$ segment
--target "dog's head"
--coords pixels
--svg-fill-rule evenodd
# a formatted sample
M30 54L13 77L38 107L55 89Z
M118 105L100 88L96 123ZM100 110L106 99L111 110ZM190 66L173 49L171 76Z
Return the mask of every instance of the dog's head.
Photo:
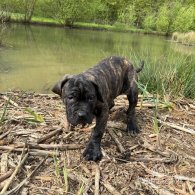
M52 91L57 94L60 95L66 107L67 118L70 123L74 126L78 124L82 124L83 125L92 123L92 121L95 115L96 111L96 106L98 101L103 101L103 100L97 86L94 82L87 80L84 76L80 75L65 75L62 80L61 80L53 87Z

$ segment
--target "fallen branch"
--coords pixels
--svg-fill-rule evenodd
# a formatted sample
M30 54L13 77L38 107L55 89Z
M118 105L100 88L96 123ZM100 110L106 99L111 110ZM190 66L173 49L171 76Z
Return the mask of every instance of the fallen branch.
M11 131L11 129L6 132L0 135L0 140L7 136Z
M121 193L116 190L110 183L106 181L103 181L101 182L110 193L114 195L121 195Z
M54 151L50 151L35 149L31 149L23 148L25 149L15 147L13 146L0 146L0 150L6 150L18 152L22 152L23 150L26 151L30 151L28 152L30 155L34 155L37 156L35 155L42 156L48 155L51 156L55 155L59 156L59 152L55 151L54 153Z
M99 192L100 184L99 186L100 182L100 169L98 164L96 164L95 171L95 191L94 195L99 195L100 194Z
M153 176L160 178L164 177L168 177L171 178L171 177L177 180L184 181L188 181L195 182L195 178L192 178L180 175L174 175L172 176L161 173L151 170L144 165L143 163L139 163L145 170L147 173Z
M48 157L44 158L38 166L33 170L29 176L28 176L19 184L13 189L5 193L4 195L9 195L14 194L19 190L20 190L21 187L31 178L34 174L41 166L45 161L47 158Z
M6 173L0 176L0 184L2 182L12 175L13 171L14 170L11 170Z
M143 178L139 178L141 183L144 185L149 187L153 189L160 195L174 195L174 194L167 190L161 188L155 184Z
M26 143L26 144L30 149L42 149L55 150L53 149L58 150L72 150L81 149L85 146L78 144L63 144L65 145L57 144L42 144L30 143ZM7 146L0 146L0 150L9 150L20 151L23 149L21 148L25 146L25 143L17 143L14 147L13 145ZM31 151L33 150L29 150Z
M1 156L1 173L6 173L8 170L8 153L3 153Z
M118 139L116 135L112 129L108 129L108 132L112 138L115 142L118 148L121 153L125 153L126 151L124 147L122 145Z
M8 96L3 95L2 98L5 100L10 102L8 103L16 107L19 107L17 103L7 97Z
M159 122L165 125L173 128L179 130L189 133L193 135L195 135L195 130L191 129L189 129L176 125L172 123L162 121L158 119L157 119Z
M21 159L18 165L14 171L11 176L8 180L6 184L4 186L0 194L4 195L7 190L17 174L22 166L26 160L29 154L30 153L26 153L24 157L23 158L23 154L21 155ZM24 150L23 151L24 153Z
M62 128L60 128L55 130L51 132L50 132L41 138L37 140L37 143L41 143L50 138L56 135L57 134L61 133L62 132Z

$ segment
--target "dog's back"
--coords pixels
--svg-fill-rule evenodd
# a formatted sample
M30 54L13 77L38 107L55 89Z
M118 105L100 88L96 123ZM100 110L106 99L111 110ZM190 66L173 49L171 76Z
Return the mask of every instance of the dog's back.
M107 101L112 100L118 96L119 95L125 93L126 89L128 89L130 84L130 80L133 80L136 75L136 70L133 66L127 59L120 57L115 56L111 56L111 57L105 59L99 62L97 65L83 73L85 77L89 80L96 81L94 82L98 84L98 86L101 86L101 93L103 94Z

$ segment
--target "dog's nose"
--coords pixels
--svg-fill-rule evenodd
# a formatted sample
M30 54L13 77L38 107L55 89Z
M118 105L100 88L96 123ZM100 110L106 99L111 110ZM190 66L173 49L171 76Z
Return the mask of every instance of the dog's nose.
M85 118L86 116L86 112L82 111L79 111L78 113L78 117L81 118Z

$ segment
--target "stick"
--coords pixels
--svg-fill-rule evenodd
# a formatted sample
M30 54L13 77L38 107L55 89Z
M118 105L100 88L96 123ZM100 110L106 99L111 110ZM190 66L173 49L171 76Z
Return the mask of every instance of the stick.
M36 157L36 155L40 156L38 155L43 156L47 155L51 156L55 155L59 156L59 152L55 151L56 152L43 150L36 149L32 149L28 150L27 148L21 149L23 148L16 148L12 146L0 146L0 150L8 150L12 151L21 152L24 150L25 151L29 151L30 156L31 155L35 155Z
M195 178L190 178L185 176L179 175L174 175L173 177L178 180L184 181L188 181L195 182Z
M99 190L100 184L99 186L100 182L100 169L98 165L99 164L96 164L95 171L96 171L95 174L95 191L94 195L99 195L100 193L99 194Z
M37 143L41 143L50 138L57 134L62 132L62 128L58 128L60 129L57 129L53 131L50 132L41 138L37 140Z
M167 190L161 188L155 184L143 178L140 178L141 183L145 185L146 186L150 187L156 191L159 195L175 195Z
M101 182L110 193L114 195L121 195L121 193L116 190L110 183L106 181L103 181Z
M9 101L9 103L16 107L19 107L17 103L10 99L6 96L4 96L6 95L2 96L3 99L7 101Z
M180 175L175 175L171 176L161 173L148 169L143 163L139 163L145 170L146 172L154 176L159 178L166 177L173 177L175 179L182 181L188 181L195 182L195 178L192 178Z
M167 122L162 121L157 119L159 122L165 125L173 128L179 130L189 133L193 135L195 135L195 130L191 129L188 129L174 124Z
M85 146L78 144L63 144L65 145L57 144L40 144L32 143L28 143L26 144L30 149L46 149L51 150L55 149L62 150L72 150L81 149ZM13 146L0 146L0 150L9 150L20 151L23 149L21 148L25 146L25 144L26 143L18 143L17 145ZM31 151L33 150L29 150Z
M125 153L126 150L124 148L118 139L116 135L113 131L114 130L108 129L108 132L113 139L117 145L118 148L121 153Z
M13 189L5 193L5 195L9 195L14 194L29 180L34 174L41 166L45 161L47 158L48 157L44 158L38 166L31 172L29 176L28 176L19 184Z
M7 136L11 131L12 130L8 130L8 131L0 135L0 140Z
M9 177L10 177L13 172L13 170L11 170L6 173L0 176L0 183L7 179Z
M1 156L1 173L6 173L8 169L8 153L3 153Z
M3 188L0 194L2 194L3 195L7 190L17 174L22 166L26 160L29 154L30 153L26 153L24 157L23 156L23 160L22 158L23 154L21 157L21 159L18 165L14 171L11 176L8 180L4 187Z

